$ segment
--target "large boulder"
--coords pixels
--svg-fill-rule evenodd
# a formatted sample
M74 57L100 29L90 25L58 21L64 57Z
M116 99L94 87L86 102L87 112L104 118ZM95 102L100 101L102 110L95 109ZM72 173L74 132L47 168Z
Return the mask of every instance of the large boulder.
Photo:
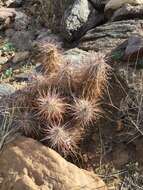
M42 145L34 140L22 137L20 137L12 143L7 146L1 154L0 161L0 189L3 190L49 190L53 189L60 190L72 190L79 189L92 190L94 189L107 190L107 188L103 181L96 175L81 169L63 159L59 154L49 148Z
M70 6L70 8L66 10L62 20L62 31L63 37L67 40L75 40L80 38L85 32L99 24L104 20L104 16L103 15L98 13L87 0L76 0L72 6Z
M80 48L84 50L89 50L100 51L104 53L108 53L113 50L113 49L119 45L124 41L132 34L138 31L141 27L143 23L143 20L127 20L123 21L120 21L108 23L91 30L87 32L85 36L83 37L82 38L78 46Z

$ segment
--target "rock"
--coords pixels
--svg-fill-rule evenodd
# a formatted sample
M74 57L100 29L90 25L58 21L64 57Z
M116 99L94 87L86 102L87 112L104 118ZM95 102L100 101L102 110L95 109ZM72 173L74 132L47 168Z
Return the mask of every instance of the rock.
M16 31L17 30L22 30L27 29L28 26L30 22L30 18L24 13L13 8L0 8L0 24L1 22L4 26L3 27L9 26L12 21L13 21L14 24L12 25L15 25L10 27L14 27Z
M133 35L129 37L127 46L125 50L124 59L125 60L129 61L133 61L134 59L134 61L138 60L138 59L143 57L143 36L137 35Z
M17 31L11 30L7 35L9 36L9 40L14 46L18 51L27 51L31 50L32 46L32 42L34 38L34 35L29 31L21 30L23 31Z
M52 31L56 32L60 32L61 30L61 22L62 16L63 16L66 9L70 7L69 6L73 4L75 0L47 0L49 1L45 0L41 0L42 8L40 9L41 15L41 17L45 26L47 26L47 27L52 29Z
M112 11L116 10L121 7L125 4L135 5L139 5L143 4L143 0L109 0L109 3L108 1L105 7L105 12Z
M98 11L104 10L105 4L106 4L108 0L88 0L96 10L100 10Z
M90 190L94 189L107 190L107 188L102 180L98 176L94 174L81 169L63 159L59 154L49 148L42 145L34 140L22 137L19 137L12 143L7 146L1 154L0 165L0 176L1 180L0 187L1 190L20 190L18 189L27 190L48 190L52 189L59 190L70 190L81 189Z
M65 60L75 63L80 64L83 58L89 55L89 53L80 49L76 48L72 48L74 49L71 49L65 52L64 55Z
M124 6L115 11L112 17L111 16L111 21L117 21L122 20L133 19L138 18L142 19L143 17L143 5L133 6L129 4L125 4Z
M6 0L5 3L6 6L9 7L18 7L22 5L23 1L24 0Z
M18 82L29 81L30 75L30 73L22 73L14 76L16 82L17 81Z
M26 60L26 58L27 60L29 56L29 52L28 51L24 51L22 52L16 52L12 60L13 63L15 64Z
M20 11L16 11L16 13L14 25L14 29L17 30L26 30L30 22L30 18L24 13Z
M6 96L10 95L16 91L16 89L11 85L6 83L2 83L1 85L0 83L0 98L2 98L2 96Z
M65 39L69 41L75 40L79 38L88 30L94 27L104 20L104 16L99 15L98 13L91 5L87 0L76 0L72 6L68 9L66 10L62 20L62 34Z
M81 35L80 33L81 29L83 26L87 21L89 17L90 13L90 6L87 0L76 0L72 6L65 11L62 21L62 32L63 36L65 39L70 41L76 38L80 35Z
M0 56L0 65L2 65L6 64L9 59L7 58L9 57L4 56Z
M6 28L9 27L10 24L13 19L14 21L15 14L15 10L10 8L0 8L0 29Z
M119 45L124 41L132 34L140 29L143 23L143 20L128 20L124 21L119 21L105 24L89 31L82 37L78 46L80 48L84 50L89 50L100 51L104 53L108 53L113 50L113 49Z
M84 58L90 55L89 54L89 53L80 49L76 48L74 48L69 50L68 50L64 52L63 57L64 55L64 61L65 59L68 63L69 61L72 68L75 68L76 72L79 67L80 70L80 65L85 63L81 60ZM39 62L39 65L38 63L33 71L33 75L35 72L35 74L37 73L41 73L42 69L42 66Z
M33 41L33 46L37 45L35 46L39 47L39 45L44 44L46 45L48 43L54 43L56 45L61 46L63 45L63 41L61 37L57 34L54 34L50 31L52 30L46 30L48 29L44 28L41 30L37 31L37 35L36 33L37 37L36 40Z
M37 40L40 40L45 38L45 39L49 37L49 41L61 41L62 40L57 34L53 34L51 30L49 28L47 31L47 28L43 28L37 31Z
M5 34L7 38L8 38L12 37L15 32L15 30L11 28L9 28L5 30Z
M3 4L2 0L0 0L0 7L3 7L4 4Z

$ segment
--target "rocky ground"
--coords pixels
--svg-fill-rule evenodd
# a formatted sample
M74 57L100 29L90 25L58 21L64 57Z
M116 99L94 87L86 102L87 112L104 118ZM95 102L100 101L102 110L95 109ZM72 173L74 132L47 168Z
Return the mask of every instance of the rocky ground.
M108 113L107 117L100 120L98 126L90 131L88 138L82 143L80 155L75 159L67 158L68 162L57 153L34 140L24 137L20 137L3 148L0 156L0 189L5 190L27 190L48 190L52 189L61 190L91 189L128 190L138 190L143 188L143 167L142 140L143 130L142 125L143 103L142 99L143 85L143 76L142 72L143 64L143 0L53 0L15 0L0 0L0 97L2 101L3 96L8 96L25 87L34 75L39 72L41 62L36 56L35 48L40 44L45 44L51 42L60 47L65 59L77 64L79 64L84 57L88 57L89 53L100 52L104 54L106 61L113 69L115 74L110 83L106 97L107 101L103 108ZM3 147L3 139L0 135L0 148Z

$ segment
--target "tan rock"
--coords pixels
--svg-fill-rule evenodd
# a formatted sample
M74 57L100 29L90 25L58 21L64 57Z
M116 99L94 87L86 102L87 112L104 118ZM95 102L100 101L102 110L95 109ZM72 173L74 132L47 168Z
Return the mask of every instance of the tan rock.
M111 9L111 10L115 10L119 8L125 4L127 3L133 5L138 5L143 4L143 0L108 0L110 1L106 4L105 9L105 11L107 11Z
M14 18L15 16L15 10L11 8L0 8L0 29L9 27L9 26L11 22Z
M42 145L34 140L22 137L20 137L12 143L8 145L0 155L0 189L3 190L53 190L51 189L60 190L78 190L82 189L87 190L94 190L98 189L103 190L107 190L107 188L102 180L96 175L87 171L85 171L68 162L57 153L54 151Z

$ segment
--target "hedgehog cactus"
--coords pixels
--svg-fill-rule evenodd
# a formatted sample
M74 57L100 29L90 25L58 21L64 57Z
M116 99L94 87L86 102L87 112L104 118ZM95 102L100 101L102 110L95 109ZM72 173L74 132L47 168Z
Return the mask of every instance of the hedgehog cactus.
M91 55L91 56L88 61L89 63L89 68L88 66L86 70L85 77L83 87L83 93L86 97L92 99L90 100L95 100L99 98L103 97L103 96L105 92L106 87L107 89L109 79L112 71L112 68L107 64L106 63L102 54L96 53L95 55Z
M37 122L34 118L33 114L29 111L23 111L25 112L21 112L18 116L18 119L16 119L17 124L19 128L19 132L28 137L38 138L40 135L40 126L39 122Z
M74 141L70 135L68 131L67 129L66 131L66 125L61 126L58 124L59 125L54 124L52 125L47 127L44 132L45 136L41 141L45 142L47 141L54 150L55 148L58 152L62 153L65 157L66 156L70 154L75 154L75 152L77 148L76 142L74 142Z
M55 91L57 90L48 90L45 92L39 92L39 97L37 99L37 103L36 101L37 106L38 114L42 119L43 120L45 120L51 123L55 121L59 123L59 122L63 120L63 117L66 110L66 108L68 105L64 100L64 98L60 97L60 94Z
M71 106L72 114L75 120L79 122L83 126L89 126L87 125L91 124L97 120L101 114L101 112L102 112L100 107L99 107L98 103L93 102L90 100L83 98L74 98L74 104Z
M80 65L74 64L70 62L66 63L67 62L63 60L62 56L54 45L49 43L45 45L47 46L41 45L39 58L44 70L43 74L37 75L31 83L27 89L27 95L24 99L26 107L29 107L30 110L34 115L36 111L36 118L39 122L41 127L40 129L41 133L33 125L29 125L27 118L28 114L24 113L22 121L26 121L27 122L22 122L23 126L22 130L26 136L33 136L36 129L41 136L41 141L47 144L52 148L56 149L60 153L65 156L71 154L75 154L78 146L82 138L86 137L86 132L92 124L96 124L98 118L100 118L103 114L101 107L101 100L105 93L105 89L108 84L112 70L110 66L106 64L104 58L97 53L91 54L86 58L82 60ZM68 123L70 126L63 125L63 123ZM28 97L30 97L28 101Z
M111 74L112 69L108 64L104 63L103 64L99 64L97 72L97 78L96 76L97 80L97 91L100 97L101 96L102 96L105 91L109 85L109 81Z
M61 53L59 53L58 48L54 45L50 43L45 44L47 45L41 43L38 48L38 52L39 50L37 57L37 61L38 61L42 64L43 68L45 74L48 75L50 73L57 72L59 70L61 63L62 65L63 59Z

